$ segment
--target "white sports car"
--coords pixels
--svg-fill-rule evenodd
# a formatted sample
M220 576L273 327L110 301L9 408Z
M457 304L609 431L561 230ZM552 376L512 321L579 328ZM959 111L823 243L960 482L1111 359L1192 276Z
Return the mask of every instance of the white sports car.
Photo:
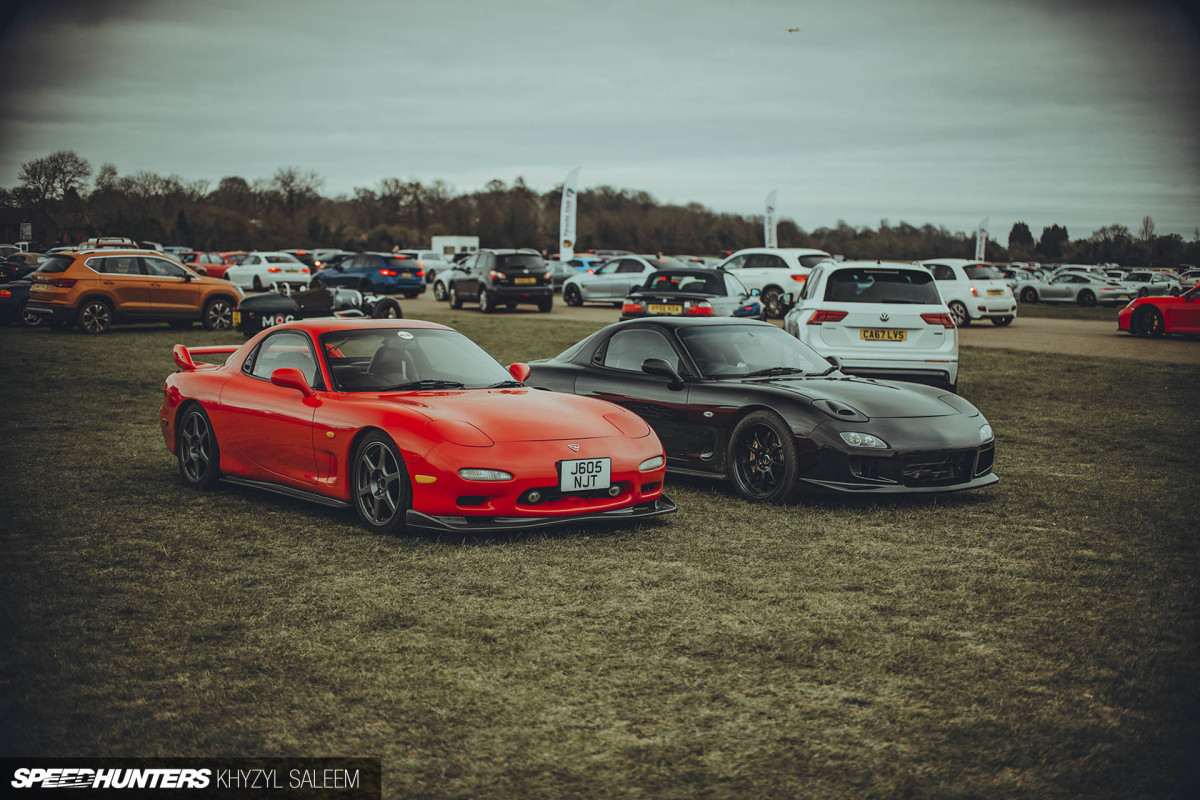
M241 287L260 291L274 284L282 284L308 286L312 277L310 268L290 253L282 252L255 252L246 256L239 264L230 267L225 273L226 278Z

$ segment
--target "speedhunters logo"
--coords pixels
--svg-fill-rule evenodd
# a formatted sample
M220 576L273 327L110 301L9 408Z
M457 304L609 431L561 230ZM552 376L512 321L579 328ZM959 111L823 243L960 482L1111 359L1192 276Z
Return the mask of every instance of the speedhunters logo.
M28 759L6 758L0 760L4 767L0 784L20 793L50 790L83 790L73 796L100 797L128 796L131 792L140 797L188 796L210 798L379 798L381 794L381 763L379 758L294 758L136 759L132 758Z

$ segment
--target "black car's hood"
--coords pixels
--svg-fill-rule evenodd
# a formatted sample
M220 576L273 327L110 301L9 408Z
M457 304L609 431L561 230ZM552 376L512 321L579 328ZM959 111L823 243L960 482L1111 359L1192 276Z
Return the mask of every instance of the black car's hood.
M957 398L953 399L963 410L937 398L944 393L930 387L862 378L830 375L826 377L795 378L743 379L743 383L761 386L765 384L806 397L825 412L836 418L852 421L862 417L846 411L857 411L869 418L908 418L948 416L966 412L967 407L975 411L967 402Z

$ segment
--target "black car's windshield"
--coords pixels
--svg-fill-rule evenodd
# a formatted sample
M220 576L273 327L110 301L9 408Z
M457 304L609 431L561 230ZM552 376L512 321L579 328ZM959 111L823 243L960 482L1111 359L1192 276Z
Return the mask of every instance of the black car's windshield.
M940 304L941 300L931 274L924 270L873 268L849 268L836 271L831 274L826 285L825 300L846 303Z
M761 325L716 325L682 328L678 336L704 376L713 378L746 377L757 374L766 377L824 373L830 366L828 362L809 347L779 328Z
M465 388L470 389L485 388L513 380L508 372L488 354L461 333L449 330L409 328L374 328L326 333L320 336L321 349L326 359L336 391L351 392L410 391Z

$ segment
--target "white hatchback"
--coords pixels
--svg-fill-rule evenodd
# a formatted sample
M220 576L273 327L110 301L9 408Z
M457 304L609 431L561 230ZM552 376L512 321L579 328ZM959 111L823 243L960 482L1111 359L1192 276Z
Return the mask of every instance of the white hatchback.
M777 318L783 316L786 306L781 300L784 295L798 293L814 265L833 259L830 254L822 250L802 248L773 248L759 247L743 249L735 252L718 266L732 273L750 290L757 289L767 317Z
M815 267L784 321L785 330L824 356L837 356L844 373L867 377L888 378L928 384L956 391L959 359L957 330L930 271L919 265L871 261L867 262L828 262Z
M931 271L937 282L937 287L958 327L967 327L973 319L990 319L994 325L1002 327L1013 323L1017 313L1017 302L1012 290L999 271L989 264L963 259L937 259L917 262Z

